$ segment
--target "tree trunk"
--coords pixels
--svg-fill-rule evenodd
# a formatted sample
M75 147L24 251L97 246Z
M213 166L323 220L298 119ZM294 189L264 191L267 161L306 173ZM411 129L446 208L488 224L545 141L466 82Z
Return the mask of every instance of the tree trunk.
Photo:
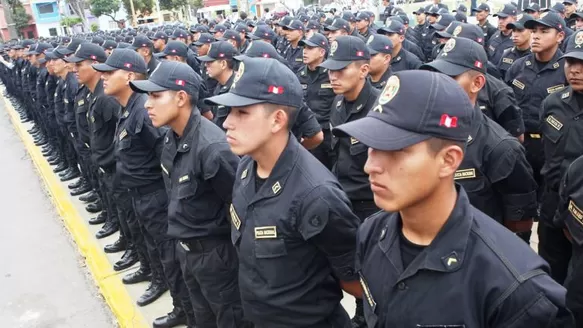
M82 2L83 1L81 1L74 0L69 2L74 13L80 18L81 18L83 26L85 31L89 31L89 27L88 22L83 9ZM0 1L4 1L5 0L0 0Z
M12 9L7 0L0 0L0 4L3 6L5 19L6 21L10 39L14 39L18 38L18 31L16 31L16 29L13 18L12 13Z

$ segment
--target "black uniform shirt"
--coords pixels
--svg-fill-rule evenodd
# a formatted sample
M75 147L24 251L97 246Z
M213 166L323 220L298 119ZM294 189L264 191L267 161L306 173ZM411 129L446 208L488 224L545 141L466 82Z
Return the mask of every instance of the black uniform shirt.
M227 218L227 209L231 202L232 189L239 160L239 157L232 153L226 139L225 134L210 121L202 118L198 110L194 109L181 138L177 137L173 130L169 130L164 139L161 164L164 180L169 197L168 212L168 235L181 240L211 238L223 238L228 239L230 235L230 224Z
M61 77L56 77L57 81L57 85L54 94L54 109L56 121L58 124L60 126L64 125L65 105L64 98L65 100L66 81L60 78Z
M323 165L294 139L290 137L289 141L269 176L260 188L256 191L256 163L249 157L244 157L239 165L233 189L233 204L230 210L232 225L232 242L238 250L240 264L239 271L239 285L245 317L258 327L281 328L314 327L329 327L330 323L325 321L339 306L343 296L338 280L352 281L357 279L354 269L355 236L359 221L351 211L349 200L336 179ZM350 320L347 315L343 327L350 327Z
M372 86L376 88L377 89L382 90L385 86L390 76L394 74L393 73L391 66L389 66L387 70L386 70L378 81L374 82L372 80L370 74L368 78Z
M75 103L75 99L80 87L74 73L69 72L66 77L64 89L64 96L63 100L64 106L64 114L63 121L67 126L69 128L76 126ZM68 132L73 133L72 130ZM73 134L71 137L75 137Z
M487 52L489 61L493 63L499 63L503 53L507 49L513 47L513 42L510 33L508 36L504 35L501 31L497 31L494 35L491 36L487 44Z
M312 137L322 131L321 127L314 112L303 102L301 107L297 110L296 116L291 129L292 134L296 137L298 141L305 137Z
M76 122L78 137L79 138L78 142L88 149L90 148L90 135L88 119L89 115L88 113L90 105L90 98L91 94L89 89L83 85L78 91L75 100Z
M525 56L531 53L530 48L522 51L515 47L511 47L513 48L506 49L503 53L499 63L498 62L497 67L502 77L504 77L509 69L516 60Z
M485 86L479 91L477 101L481 111L500 125L513 136L518 136L524 133L525 128L522 114L514 96L513 90L503 82L492 76L487 73Z
M316 116L318 122L323 129L329 129L330 110L335 97L335 94L330 83L327 69L319 67L314 71L310 71L306 65L305 67L300 70L297 75L304 91L304 100L307 105Z
M46 113L47 117L51 120L55 120L55 101L56 91L59 79L54 76L49 74L45 83L45 89L47 97L47 103L48 105Z
M549 95L561 89L567 84L564 72L564 60L560 58L563 53L558 50L555 55L543 68L539 69L534 54L530 54L515 61L508 71L506 76L505 81L513 89L518 105L522 111L526 133L540 133L540 123L541 105L544 99Z
M283 53L283 56L289 64L292 71L295 73L299 72L304 66L303 61L303 47L298 45L295 49L291 44L292 43L288 44Z
M157 57L152 56L150 60L147 64L147 76L149 77L156 68L159 62L156 58Z
M351 201L369 201L373 200L373 196L367 174L364 171L364 165L368 157L367 153L368 147L353 137L340 137L333 136L331 144L337 155L337 161L334 166L333 171L336 175L340 183ZM332 106L330 119L331 129L336 126L364 117L371 110L374 103L380 92L367 81L355 102L349 105L342 95L337 96Z
M120 181L122 187L130 189L144 187L155 183L162 182L162 172L160 160L161 151L163 144L163 137L160 131L152 125L151 121L144 106L148 96L144 94L133 93L128 102L126 107L122 109L115 135L115 152L117 181Z
M103 82L101 79L96 86L94 92L90 97L90 107L88 113L89 117L90 143L92 154L92 161L103 170L113 171L115 169L114 146L115 133L117 124L117 120L121 110L121 105L112 97L104 94L103 86Z
M391 59L391 67L393 72L397 72L405 70L414 70L419 68L422 64L421 60L416 56L410 52L403 48L402 47L397 55Z
M419 58L419 60L424 61L426 57L422 49L418 45L418 44L406 39L405 39L402 44L404 49L408 51Z
M488 20L486 20L486 24L482 25L478 24L477 25L482 29L484 37L484 44L488 44L489 39L497 32L497 28L491 24Z
M36 83L36 101L37 107L44 118L48 107L48 98L46 89L46 85L48 81L49 75L48 71L46 67L42 67L38 71Z
M583 173L583 155L571 163L563 179L560 190L560 199L555 220L555 226L566 227L571 235L573 243L580 247L583 246Z
M230 111L230 107L228 107L221 105L212 106L213 118L213 122L224 131L227 131L223 127L223 123L224 123ZM230 89L234 79L235 73L233 72L227 81L225 85L218 83L213 91L213 96L222 94L227 93Z
M532 168L526 159L525 150L517 139L508 134L503 128L483 114L476 108L477 112L472 122L472 130L467 145L463 160L455 174L455 180L464 187L472 205L502 224L506 221L518 221L524 219L531 219L536 216L537 202L536 194L537 186L533 176Z
M467 194L458 185L458 198L455 206L447 221L433 241L405 268L402 264L399 236L400 213L389 213L382 211L368 218L359 229L357 247L357 268L360 272L364 293L364 311L368 327L460 327L483 328L489 327L528 328L544 326L553 327L573 327L572 318L565 305L566 290L550 278L548 264L525 243L492 219L470 205Z

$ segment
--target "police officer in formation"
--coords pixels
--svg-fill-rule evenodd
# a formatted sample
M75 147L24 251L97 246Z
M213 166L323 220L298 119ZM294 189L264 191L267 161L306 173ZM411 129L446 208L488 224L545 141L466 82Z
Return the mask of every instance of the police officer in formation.
M1 46L0 75L8 96L54 171L68 184L72 194L88 204L86 211L99 214L88 223L103 225L97 239L120 232L117 240L103 249L109 253L123 252L113 270L124 270L139 262L138 269L122 277L125 284L149 283L137 303L145 307L169 290L174 309L152 322L154 327L350 327L577 327L583 324L583 291L580 287L583 203L580 190L583 150L578 125L583 88L583 32L570 32L568 25L583 27L583 13L576 12L571 1L542 10L537 4L526 5L522 13L511 3L495 10L485 3L471 9L479 24L465 24L461 5L454 16L438 1L414 11L417 23L411 27L406 12L384 0L383 25L376 26L372 12L312 13L302 8L296 14L265 20L212 21L185 27L179 24L36 40L11 41ZM340 304L344 291L357 299L353 319ZM529 246L533 222L538 221L538 256ZM497 13L498 29L489 23L490 10Z

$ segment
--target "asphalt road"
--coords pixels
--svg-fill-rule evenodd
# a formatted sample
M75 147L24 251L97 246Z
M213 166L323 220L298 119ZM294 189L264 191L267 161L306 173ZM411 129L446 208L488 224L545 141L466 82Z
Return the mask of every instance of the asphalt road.
M0 326L16 328L65 328L70 327L101 328L116 327L113 316L100 296L74 243L58 216L20 139L14 130L2 103L0 102L0 269Z

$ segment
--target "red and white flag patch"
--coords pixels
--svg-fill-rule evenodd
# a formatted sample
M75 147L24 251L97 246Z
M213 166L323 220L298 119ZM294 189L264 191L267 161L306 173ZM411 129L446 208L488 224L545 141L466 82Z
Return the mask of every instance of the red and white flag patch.
M449 115L445 114L444 113L441 117L440 124L438 125L443 126L444 126L448 128L453 128L457 127L457 122L458 118L456 117L450 117Z
M280 87L271 85L268 89L268 92L276 94L283 94L284 90L283 87Z

